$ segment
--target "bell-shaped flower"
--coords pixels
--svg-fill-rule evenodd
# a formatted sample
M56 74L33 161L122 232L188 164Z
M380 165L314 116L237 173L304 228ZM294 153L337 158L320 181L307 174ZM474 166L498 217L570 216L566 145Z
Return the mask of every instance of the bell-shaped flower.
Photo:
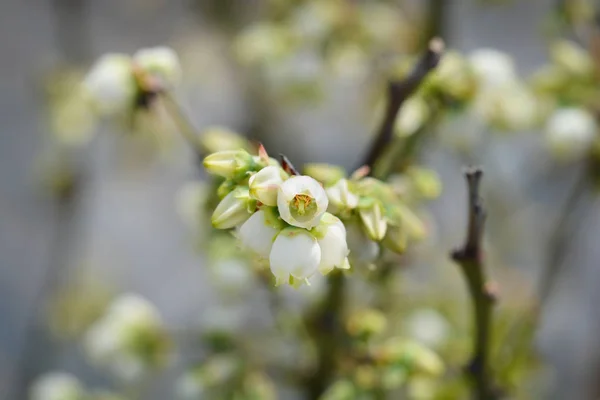
M349 210L356 208L358 204L359 200L358 195L350 191L347 179L339 179L336 184L330 187L326 191L330 204L336 211Z
M294 176L282 183L279 188L277 199L277 205L281 218L289 224L298 227L310 229L318 225L322 216L328 208L328 199L325 191L321 185L313 178L306 176Z
M271 271L276 278L276 285L290 282L296 280L301 281L305 281L317 271L321 260L321 249L315 237L307 230L290 227L281 231L274 241L269 258Z
M204 158L203 165L208 172L228 179L238 176L247 172L249 168L253 165L254 161L253 157L247 152L243 150L227 150L213 153Z
M249 178L249 185L250 195L255 199L268 206L277 206L277 196L279 187L287 176L285 172L278 166L267 166L256 173Z
M136 83L133 74L131 57L123 54L107 54L99 59L85 78L83 85L84 92L88 96L93 107L102 115L108 115L126 111L133 103L136 90Z
M133 59L135 64L146 73L150 74L153 78L158 78L163 85L170 87L177 85L181 79L182 72L178 56L172 48L162 46L160 47L141 49L135 53Z
M82 399L86 396L85 391L81 384L75 376L65 372L52 372L43 375L36 380L29 389L30 394L29 399L34 400L78 400Z
M251 250L263 258L268 258L275 238L282 228L283 223L277 217L275 209L266 207L253 214L246 222L241 225L237 235L243 246Z
M239 187L225 196L217 206L212 215L211 221L214 227L218 229L229 229L241 224L247 220L251 215L252 201L249 196L249 192L247 188L243 187Z
M325 213L322 218L319 226L313 230L314 237L317 237L318 243L321 249L321 260L319 266L319 270L324 276L335 268L348 269L349 265L347 257L349 253L346 237L346 230L344 225L340 219L329 213Z
M378 201L374 201L367 207L362 208L358 211L366 233L372 240L381 241L385 236L387 229L387 221L384 215L382 204Z
M598 128L593 116L585 110L577 108L565 108L555 111L547 123L545 130L547 145L557 158L567 161L574 160L583 156L590 148L598 132Z

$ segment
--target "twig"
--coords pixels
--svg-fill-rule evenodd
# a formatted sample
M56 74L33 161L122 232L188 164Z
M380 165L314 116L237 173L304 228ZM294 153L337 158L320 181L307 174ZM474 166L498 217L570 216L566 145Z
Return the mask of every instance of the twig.
M543 305L554 288L557 277L560 275L561 266L565 258L568 245L569 233L569 229L574 223L574 214L578 209L578 205L587 188L590 181L589 172L587 169L581 172L581 173L570 192L562 208L550 238L547 251L548 257L546 267L540 278L538 292L539 304Z
M486 280L482 249L482 238L486 216L479 194L480 181L483 174L480 168L469 168L465 173L468 186L469 201L467 234L464 245L451 253L451 259L459 265L467 283L474 307L474 315L475 335L472 358L466 370L473 383L475 398L479 400L488 400L498 398L492 386L489 365L489 357L492 314L495 297L491 286Z
M202 157L202 151L197 131L179 104L168 91L161 91L158 93L163 101L164 107L175 124L183 137L188 143L196 155L201 159Z
M389 82L388 89L388 101L383 119L377 133L376 138L373 142L364 159L357 167L368 166L372 171L375 164L382 154L393 137L394 126L399 110L406 99L417 89L429 72L437 66L441 58L444 48L444 42L439 38L435 38L430 41L427 50L407 77L402 80Z

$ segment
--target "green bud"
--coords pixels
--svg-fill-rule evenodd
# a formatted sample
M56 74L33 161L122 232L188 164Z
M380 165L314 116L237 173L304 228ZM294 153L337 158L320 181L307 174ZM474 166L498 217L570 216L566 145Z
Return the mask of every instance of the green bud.
M387 229L387 222L383 212L383 207L379 201L373 201L371 205L359 209L359 215L362 222L362 225L369 238L375 241L381 241L385 236Z
M208 172L229 179L239 177L250 169L251 169L254 163L253 157L249 153L244 150L227 150L211 154L206 157L203 162L204 166Z
M409 237L417 240L426 238L427 232L424 224L415 213L402 203L397 203L388 210L388 215L391 224L403 228L407 233Z
M384 331L387 325L387 321L385 315L379 311L374 309L364 309L352 314L348 320L346 326L349 333L353 336L367 338L373 335L376 335Z
M550 52L550 56L555 63L570 73L579 76L588 76L592 74L594 70L594 66L593 61L589 54L575 43L567 40L558 40L551 45Z
M244 149L248 149L248 143L247 139L235 132L223 127L214 126L216 127L210 127L205 130L200 137L200 142L204 150L208 154L231 150Z
M319 400L353 400L357 398L357 391L355 387L350 380L339 380L332 384L327 390L320 398Z
M442 188L440 179L436 173L429 169L416 167L412 167L407 172L414 186L417 190L419 195L426 198L435 198L439 196Z
M312 177L323 184L325 187L332 185L341 179L345 178L345 173L344 169L338 166L328 164L324 163L312 163L304 165L303 172L304 174Z
M246 221L251 216L252 206L253 201L250 198L248 188L243 187L239 187L223 198L214 211L211 220L213 226L218 229L227 229L232 228Z
M408 235L406 230L401 227L390 225L387 230L385 237L382 243L386 248L399 254L402 254L406 251L408 239Z
M420 374L431 376L439 376L444 373L444 364L438 355L430 349L415 341L399 337L391 337L375 351L378 361L384 364L400 364L405 366L410 372Z

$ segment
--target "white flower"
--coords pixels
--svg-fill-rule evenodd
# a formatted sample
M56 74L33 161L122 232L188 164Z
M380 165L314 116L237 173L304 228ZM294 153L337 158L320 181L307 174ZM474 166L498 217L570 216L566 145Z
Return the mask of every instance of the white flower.
M249 193L248 189L239 187L224 197L214 210L211 219L213 226L218 229L227 229L232 228L245 222L251 215L248 210L249 198Z
M99 59L92 68L84 80L83 85L84 90L89 97L93 105L100 114L107 115L125 111L133 105L134 98L136 90L136 84L132 69L132 62L129 56L122 54L107 54Z
M279 188L277 199L277 204L280 215L282 219L291 225L298 227L309 229L318 225L323 214L327 210L328 200L326 193L322 186L313 178L306 176L294 176L282 183Z
M596 136L598 127L592 115L585 110L577 108L564 108L556 110L547 123L545 131L547 143L550 149L557 157L566 160L574 160L584 155L589 149Z
M41 376L35 381L30 389L30 400L79 400L83 398L84 394L84 390L80 383L75 376L65 372L52 372Z
M340 210L347 209L353 209L357 207L359 200L359 196L351 192L349 188L347 179L340 179L333 186L329 187L326 191L330 204L335 208Z
M474 51L468 58L475 74L482 86L499 86L516 80L516 72L513 60L510 56L505 53L491 49L483 48Z
M280 184L284 181L285 173L280 167L274 166L267 166L250 177L249 184L250 195L257 200L268 206L277 206L277 195Z
M319 271L324 275L328 274L336 267L345 269L349 268L347 257L349 253L348 246L346 240L346 230L344 225L340 219L329 213L325 213L322 219L321 224L316 230L323 233L317 236L319 245L321 249L321 260L319 266Z
M179 59L175 51L168 47L156 47L143 49L136 52L133 57L135 64L154 77L158 77L162 83L168 86L173 86L179 83L182 74Z
M259 210L252 215L240 228L238 233L238 237L244 246L250 249L263 258L268 258L276 235L279 233L279 229L273 224L269 222L268 214L270 211Z
M479 113L487 123L502 129L513 130L520 130L532 128L537 121L539 113L537 101L533 94L522 84L515 81L501 87L489 88L480 93L475 102L475 111Z
M312 276L318 269L321 259L321 250L316 238L307 231L302 229L292 228L286 228L278 235L273 244L269 258L271 271L276 278L278 284L286 283L292 277L300 281L305 280Z

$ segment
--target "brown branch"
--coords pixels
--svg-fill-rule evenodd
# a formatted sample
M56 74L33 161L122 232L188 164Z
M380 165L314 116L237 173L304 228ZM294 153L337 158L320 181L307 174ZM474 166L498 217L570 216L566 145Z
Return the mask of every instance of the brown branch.
M434 69L438 64L441 58L444 48L444 42L439 38L434 38L429 43L428 49L422 56L408 76L402 80L389 82L388 89L388 101L384 117L378 130L376 137L366 155L364 159L357 167L368 166L372 172L374 165L386 148L392 139L396 118L401 107L405 100L411 96L419 86L430 71Z
M465 173L468 186L468 193L469 197L467 233L464 245L451 253L451 259L459 265L467 283L473 304L474 314L475 335L472 358L466 370L473 384L475 398L479 400L488 400L497 398L497 394L493 386L489 364L489 352L491 343L491 330L492 314L495 297L493 289L486 279L482 248L482 239L486 216L479 194L480 181L483 174L482 170L478 168L469 168Z

